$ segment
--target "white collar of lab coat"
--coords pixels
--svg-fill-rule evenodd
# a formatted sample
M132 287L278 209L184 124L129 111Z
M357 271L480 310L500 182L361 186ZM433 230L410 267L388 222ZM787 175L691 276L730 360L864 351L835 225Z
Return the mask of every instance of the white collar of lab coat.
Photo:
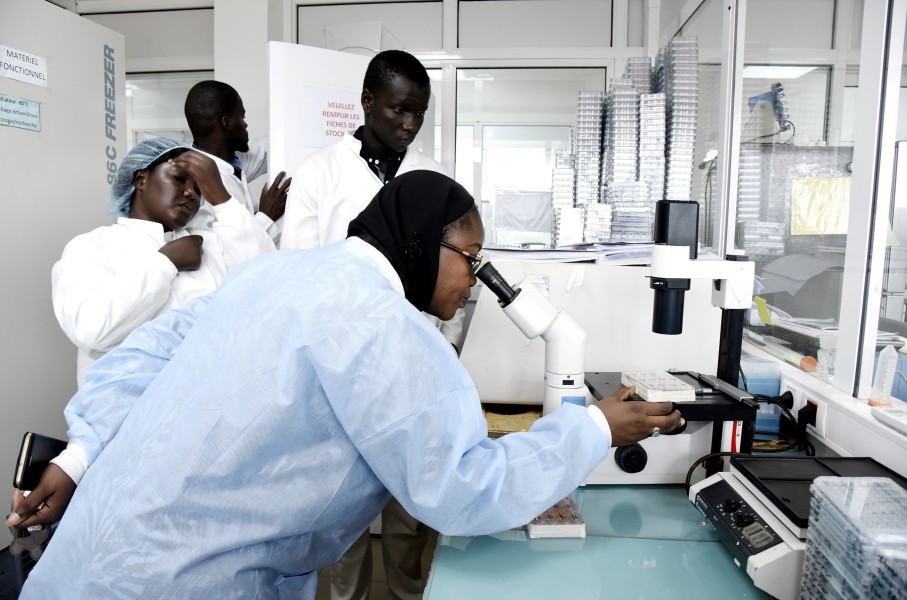
M380 272L387 280L395 291L403 295L405 295L401 279L385 256L378 250L370 244L357 237L350 237L348 241L363 249L372 259L376 264Z
M157 222L139 219L124 217L118 217L116 224L140 231L162 243L174 240L185 235L184 230L173 231L165 232L163 226Z
M247 182L245 172L246 171L242 170L239 178L236 177L233 164L224 160L217 156L197 147L193 147L193 149L211 158L214 162L223 178L227 177L232 178L238 181Z

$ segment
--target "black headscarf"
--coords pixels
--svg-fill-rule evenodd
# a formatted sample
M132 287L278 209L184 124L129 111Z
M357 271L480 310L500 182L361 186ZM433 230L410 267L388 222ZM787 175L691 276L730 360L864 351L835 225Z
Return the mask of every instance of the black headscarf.
M389 261L401 279L407 300L423 312L430 303L437 279L442 229L464 215L474 204L474 199L462 186L452 179L435 171L417 170L399 175L382 187L369 204L349 225L347 237L360 237L378 249Z

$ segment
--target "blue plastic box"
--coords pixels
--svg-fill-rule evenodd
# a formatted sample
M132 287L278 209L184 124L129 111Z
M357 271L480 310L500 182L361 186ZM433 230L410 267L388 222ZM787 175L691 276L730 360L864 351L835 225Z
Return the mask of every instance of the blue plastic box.
M773 412L769 412L761 410L757 411L756 418L756 431L761 433L756 433L754 437L757 440L773 440L778 439L780 432L780 418L781 414L777 406L771 405Z
M746 391L752 394L758 394L773 397L780 395L780 371L778 363L772 360L749 356L741 356L741 372L746 375ZM756 419L756 432L764 432L755 434L755 440L770 440L777 439L780 432L780 410L777 406L760 403L760 408L757 412ZM744 390L744 382L742 374L738 380L738 387Z
M742 374L738 379L738 387L747 391L752 394L759 394L773 397L780 395L780 368L776 361L749 356L741 356L741 368ZM746 387L744 387L743 373L746 377Z

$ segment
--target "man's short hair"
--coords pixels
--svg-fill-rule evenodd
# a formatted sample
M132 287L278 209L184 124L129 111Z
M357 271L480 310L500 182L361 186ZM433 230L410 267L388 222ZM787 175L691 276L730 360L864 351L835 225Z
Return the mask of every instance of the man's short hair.
M194 137L198 138L210 134L221 117L233 112L241 100L237 91L231 86L225 83L213 80L205 80L194 85L188 92L184 107L185 116L189 127Z
M388 50L379 53L371 60L366 70L362 89L367 89L375 94L385 88L395 76L400 75L420 86L430 85L430 80L426 70L419 60L412 55L402 50Z

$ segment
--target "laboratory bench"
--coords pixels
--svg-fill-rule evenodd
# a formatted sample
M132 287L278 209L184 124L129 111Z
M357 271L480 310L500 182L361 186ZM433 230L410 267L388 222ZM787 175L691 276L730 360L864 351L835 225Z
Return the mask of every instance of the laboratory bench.
M440 535L424 596L425 600L539 599L684 599L769 599L735 563L713 529L690 502L683 485L593 485L578 488L572 495L586 526L586 538L529 538L524 527L489 535L469 537Z

